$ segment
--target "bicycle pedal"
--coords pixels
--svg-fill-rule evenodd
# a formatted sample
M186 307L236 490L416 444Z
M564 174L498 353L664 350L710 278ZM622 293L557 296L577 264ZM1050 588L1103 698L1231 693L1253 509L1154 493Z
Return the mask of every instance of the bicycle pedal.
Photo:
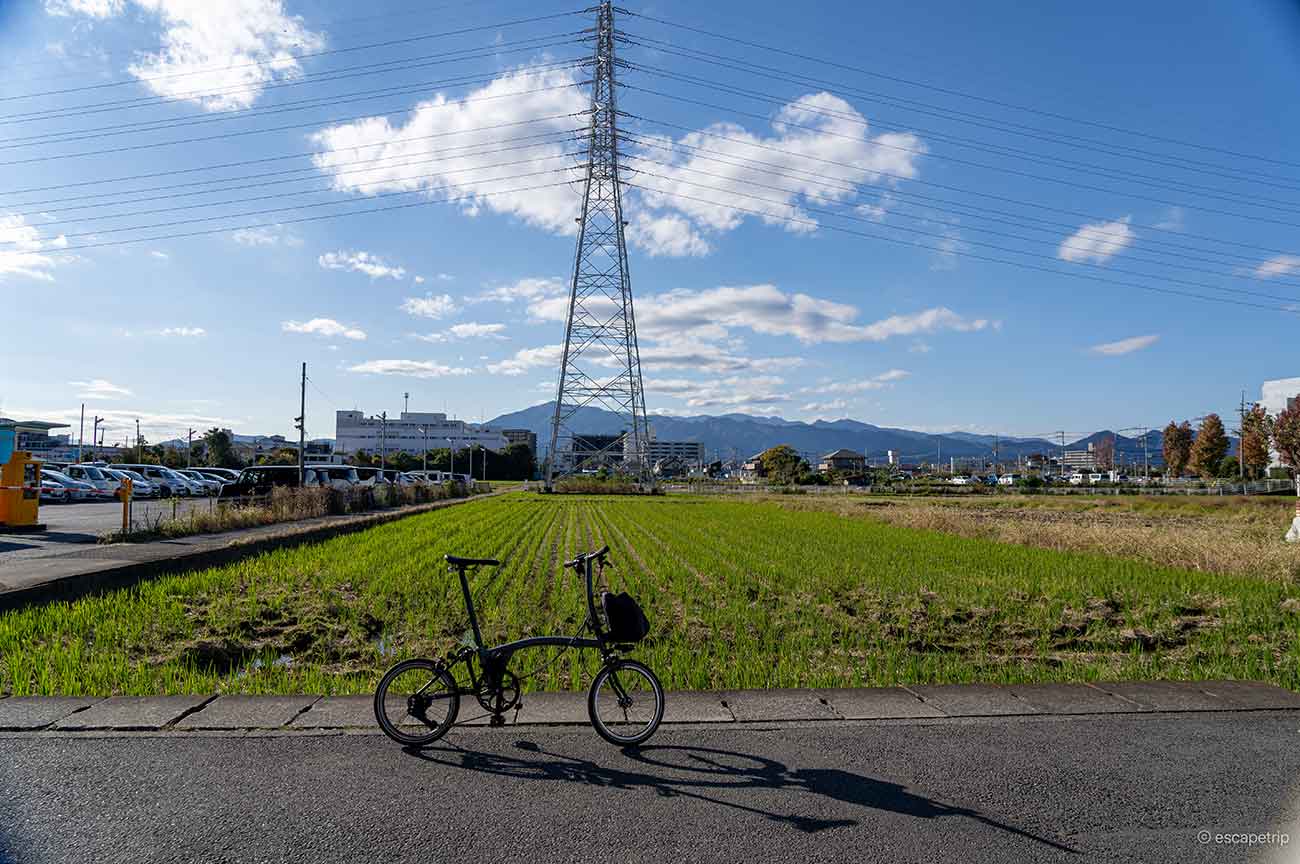
M489 726L494 727L505 726L505 720L503 716L499 714L492 714L489 719Z

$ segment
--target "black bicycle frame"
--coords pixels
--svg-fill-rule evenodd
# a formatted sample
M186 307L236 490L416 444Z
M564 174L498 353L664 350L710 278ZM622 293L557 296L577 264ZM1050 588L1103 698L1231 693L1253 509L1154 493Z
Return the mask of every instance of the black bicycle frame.
M572 636L543 636L529 637L490 647L484 646L464 565L457 567L460 582L477 654L485 672L490 669L504 669L512 655L518 650L537 647L592 648L600 650L603 656L609 653L609 643L596 612L592 558L585 558L583 564L589 624L596 638L587 638Z

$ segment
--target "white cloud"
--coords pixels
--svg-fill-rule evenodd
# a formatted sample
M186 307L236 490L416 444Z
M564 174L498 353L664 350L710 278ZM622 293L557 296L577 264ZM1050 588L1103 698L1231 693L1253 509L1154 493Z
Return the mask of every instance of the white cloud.
M126 0L45 0L44 7L47 14L63 17L79 15L102 19L115 16L122 12Z
M395 359L393 360L372 360L348 367L348 371L357 373L402 376L428 379L452 376L464 376L472 373L472 369L460 367L451 367L429 361L423 361Z
M302 73L295 54L318 51L326 44L323 35L307 30L301 17L285 14L283 0L130 0L136 8L160 18L162 29L158 51L142 54L127 70L155 93L163 97L192 101L211 111L247 108L254 104L267 83L279 79L293 79ZM103 19L124 13L125 0L46 0L46 11L56 15L78 14Z
M460 205L470 215L482 209L512 215L538 227L560 234L573 234L580 199L565 185L504 194L483 193L546 185L577 177L576 172L544 174L510 180L520 174L562 168L574 162L560 158L573 144L544 142L517 152L516 159L547 159L534 165L502 165L501 153L466 151L473 147L496 149L507 130L486 128L532 120L521 134L567 131L581 125L581 118L569 116L589 108L587 98L576 86L574 71L524 68L507 72L485 86L467 93L464 100L450 99L443 92L415 106L403 122L395 125L386 117L375 117L325 128L313 136L313 142L326 152L313 157L316 167L333 178L335 189L369 195L393 191L424 191L437 198L473 197ZM414 177L403 166L418 160L431 161L426 176ZM362 172L348 171L344 163L373 159L378 167ZM449 144L458 155L447 155Z
M886 133L873 137L863 115L842 98L823 92L803 96L779 109L772 123L773 136L756 135L733 123L716 123L675 140L660 136L642 136L629 163L636 179L657 191L642 191L641 199L648 208L687 217L700 230L720 232L733 230L747 218L757 218L798 234L815 230L816 222L800 207L804 202L821 205L854 199L860 186L893 184L917 176L919 158L926 150L924 143L912 133ZM763 211L771 216L751 217L725 206L733 202L744 208ZM852 166L809 170L809 159ZM684 254L697 254L698 245L683 243ZM751 192L766 202L744 197ZM752 166L758 160L773 167Z
M487 287L481 294L466 298L467 302L481 302L490 301L510 303L520 300L532 303L547 298L564 295L566 300L569 289L567 281L557 277L525 277L509 283Z
M800 392L822 394L851 394L890 388L895 383L909 377L911 373L905 370L897 369L892 369L869 378L844 381L825 381L819 385L803 388Z
M1133 242L1136 236L1130 226L1131 216L1126 216L1120 219L1104 223L1085 224L1061 243L1057 253L1059 259L1070 262L1091 261L1095 263L1104 263Z
M50 249L64 248L68 241L61 235L52 239L42 239L37 228L27 224L25 218L18 214L0 215L0 280L9 275L18 275L42 281L53 281L52 269L60 262L45 252Z
M158 250L153 250L149 253L151 257L161 260L168 260L170 256L166 253Z
M1283 254L1274 257L1260 264L1254 272L1257 278L1266 279L1277 277L1300 271L1300 256Z
M486 323L468 322L451 326L448 330L452 336L459 339L484 338L492 338L497 339L504 338L500 334L506 329L506 325L501 323Z
M407 271L403 267L388 264L384 259L364 251L339 250L338 252L331 252L320 255L318 259L319 266L326 269L358 272L368 275L371 279L390 278L397 280L403 279ZM417 284L423 281L421 277L416 277Z
M104 379L97 379L85 381L77 381L69 382L69 386L79 388L78 397L92 399L114 399L133 395L131 390L114 384Z
M1184 230L1185 224L1185 213L1184 208L1177 206L1173 206L1167 209L1161 220L1153 225L1156 229L1175 232L1180 232Z
M178 326L180 327L170 327L164 328L159 331L159 335L166 337L200 337L206 335L205 329L200 327Z
M330 318L314 318L309 321L303 322L292 320L284 321L281 325L282 331L292 333L322 336L327 338L339 336L356 341L361 341L367 339L367 334L358 328L350 327Z
M666 256L673 257L697 257L707 255L712 248L699 234L687 218L671 214L652 216L644 212L638 212L628 228L628 240L635 246L645 251L652 257Z
M1139 336L1094 346L1089 349L1092 353L1108 356L1120 356L1144 349L1156 343L1160 337L1157 333L1149 335Z
M775 376L733 376L720 380L700 383L690 390L684 401L687 407L698 409L711 408L723 408L730 411L751 412L758 409L769 409L773 406L790 401L790 396L779 389L784 382L782 378Z
M841 398L824 402L813 402L802 405L800 411L805 414L813 415L814 419L819 418L828 419L831 414L836 412L841 413L847 408L849 403Z
M242 245L257 247L270 246L282 244L293 247L302 246L302 240L287 230L282 225L259 226L233 231L231 236L234 241Z
M414 316L439 319L455 311L457 307L450 295L445 294L439 295L427 294L423 297L407 297L400 307L402 311Z
M643 368L651 371L670 370L691 371L715 374L730 374L742 372L757 373L802 367L806 362L803 358L787 356L767 357L749 357L715 343L692 338L659 339L640 346L639 354ZM615 365L616 359L611 355L600 365Z
M637 303L637 331L653 338L667 338L677 334L689 334L699 338L717 339L725 336L728 328L745 328L761 334L792 336L806 344L869 341L883 341L893 336L951 330L967 332L981 330L993 324L987 319L967 319L942 306L911 315L895 316L866 325L854 323L860 314L857 307L800 293L788 294L769 284L735 287L726 286L702 291L676 290L644 298ZM530 312L538 320L562 320L568 306L553 299L533 303ZM589 305L603 308L600 303L589 301Z
M534 348L522 349L516 352L513 357L496 363L490 363L486 366L489 372L496 375L515 376L524 374L528 369L548 366L557 368L563 356L563 344L553 344Z
M934 349L930 345L922 340L916 339L908 348L909 353L913 353L924 354L929 353Z

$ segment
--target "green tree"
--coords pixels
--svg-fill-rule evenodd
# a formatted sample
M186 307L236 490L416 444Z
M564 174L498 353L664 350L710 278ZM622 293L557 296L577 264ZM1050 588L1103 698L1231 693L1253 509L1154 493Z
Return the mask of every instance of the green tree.
M1234 480L1239 478L1241 474L1241 467L1237 456L1228 456L1223 459L1218 468L1217 477L1224 479Z
M1167 477L1175 478L1180 477L1186 468L1190 459L1192 442L1192 432L1190 424L1186 421L1179 425L1172 420L1163 431L1162 448Z
M778 445L764 451L759 457L760 464L769 481L784 484L794 483L802 473L808 471L808 466L793 447L786 445Z
M209 467L236 468L241 466L241 461L234 449L232 437L230 433L214 426L202 435L202 440L206 453L206 462Z
M1211 413L1204 418L1198 431L1190 452L1190 465L1193 471L1205 480L1218 476L1219 469L1231 445L1221 419L1217 414Z
M1270 462L1269 443L1271 435L1271 420L1262 405L1254 404L1243 419L1240 452L1241 461L1251 477L1260 477Z

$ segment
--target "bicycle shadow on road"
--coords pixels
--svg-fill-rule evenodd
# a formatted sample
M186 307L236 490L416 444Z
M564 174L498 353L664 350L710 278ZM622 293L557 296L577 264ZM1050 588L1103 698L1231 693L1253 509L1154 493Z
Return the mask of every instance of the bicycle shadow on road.
M1002 831L1066 852L1077 853L1073 848L983 815L972 809L947 805L906 790L905 786L838 769L795 769L768 757L714 748L681 746L653 746L623 749L622 754L634 767L622 768L548 751L531 741L516 741L515 748L538 757L511 756L464 749L453 745L429 749L405 748L407 754L443 766L527 780L560 781L618 789L651 789L663 797L685 797L754 814L811 833L860 825L858 818L823 819L794 814L783 814L706 793L776 790L822 797L863 808L925 819L955 816L968 818Z

